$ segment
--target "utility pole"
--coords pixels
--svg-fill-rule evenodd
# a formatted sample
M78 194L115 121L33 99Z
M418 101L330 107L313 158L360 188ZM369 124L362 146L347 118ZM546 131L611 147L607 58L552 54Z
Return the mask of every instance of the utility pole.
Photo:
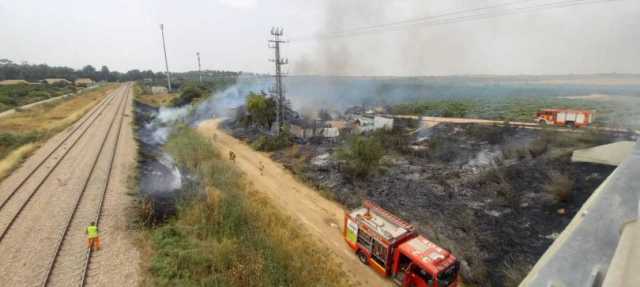
M197 57L198 71L199 77L199 81L201 85L202 83L202 74L201 70L200 53L198 52L196 53Z
M169 70L168 61L167 57L165 40L164 33L164 25L160 23L160 27L162 36L162 40L164 55L166 71L168 86L168 91L171 92L172 88L171 83L171 79Z
M282 59L280 53L280 44L286 42L280 38L283 34L283 29L274 27L271 30L271 34L273 38L268 42L270 43L269 47L275 49L275 58L270 60L275 63L275 85L272 91L272 95L274 95L276 99L277 112L276 117L276 135L279 135L282 128L286 119L284 103L284 92L285 94L284 88L282 82L283 75L282 70L282 66L288 64L288 59Z

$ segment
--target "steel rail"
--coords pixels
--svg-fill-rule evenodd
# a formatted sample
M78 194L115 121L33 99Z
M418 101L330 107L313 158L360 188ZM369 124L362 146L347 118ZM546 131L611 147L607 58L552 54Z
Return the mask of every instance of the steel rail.
M127 93L126 96L123 96L111 121L106 133L102 140L99 150L94 160L90 171L83 184L82 189L76 199L73 210L66 223L62 235L57 241L54 255L49 262L47 270L41 286L47 286L50 281L52 273L59 257L62 247L69 231L71 224L75 218L78 209L85 193L93 176L101 156L108 140L114 129L113 129L116 119L120 118L120 124L116 136L116 142L113 147L117 147L121 125L124 119L120 110L124 111L126 107L126 102L129 97ZM109 171L106 180L105 186L109 184L113 162L113 155L112 160L109 165ZM129 87L125 88L125 93L128 91ZM122 115L119 118L118 115Z
M79 141L93 125L98 118L102 113L101 111L97 116L93 118L89 124L81 133L71 144L71 145L63 154L47 173L44 178L40 181L36 187L22 204L0 235L0 243L4 239L15 222L25 208L34 196L40 189L56 168ZM113 97L115 98L115 92Z

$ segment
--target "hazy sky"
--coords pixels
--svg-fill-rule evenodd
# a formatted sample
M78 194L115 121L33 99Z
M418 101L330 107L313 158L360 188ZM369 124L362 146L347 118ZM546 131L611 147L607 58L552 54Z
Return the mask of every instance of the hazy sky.
M274 52L266 46L270 28L275 25L284 27L287 38L292 38L283 51L290 61L288 71L294 74L403 75L494 74L640 73L640 1L629 0L557 9L437 26L421 25L355 37L319 41L296 40L314 35L362 26L373 25L510 2L535 2L546 3L560 0L264 0L155 1L113 0L103 1L81 0L38 1L28 0L0 0L0 58L8 58L17 62L42 63L79 67L88 64L124 71L135 68L161 70L163 66L159 23L165 23L170 70L183 71L196 69L195 52L201 52L203 68L265 72L272 71L272 63L267 62Z

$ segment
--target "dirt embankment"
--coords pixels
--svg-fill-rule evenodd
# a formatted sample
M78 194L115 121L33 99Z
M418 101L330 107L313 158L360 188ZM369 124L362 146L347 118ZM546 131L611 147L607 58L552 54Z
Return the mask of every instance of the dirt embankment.
M341 263L344 270L358 286L392 286L390 281L385 280L368 267L361 264L347 246L342 237L341 231L344 211L340 205L323 197L314 190L299 181L287 170L280 164L272 161L267 154L255 151L247 145L218 129L219 120L205 122L199 126L198 130L203 134L211 138L223 155L232 150L236 155L236 164L247 176L248 181L259 191L264 193L277 206L284 212L299 220L299 224L320 244L324 246L334 254L337 261ZM264 173L260 173L260 164L264 164Z

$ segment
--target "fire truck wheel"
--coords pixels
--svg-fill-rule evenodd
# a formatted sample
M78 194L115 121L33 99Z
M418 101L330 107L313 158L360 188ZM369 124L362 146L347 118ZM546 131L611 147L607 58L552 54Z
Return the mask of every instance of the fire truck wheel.
M368 259L365 253L364 255L364 252L358 251L357 254L359 261L366 265L368 265Z

